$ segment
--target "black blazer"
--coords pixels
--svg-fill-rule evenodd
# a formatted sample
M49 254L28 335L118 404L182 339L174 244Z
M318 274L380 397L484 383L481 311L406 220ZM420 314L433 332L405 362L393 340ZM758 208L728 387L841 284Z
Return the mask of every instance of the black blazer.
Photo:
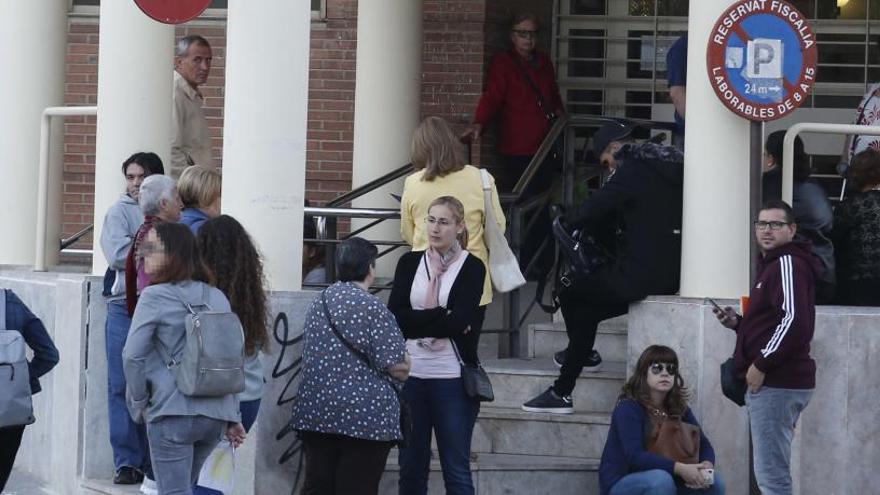
M405 338L409 339L428 338L451 338L455 343L464 361L469 364L475 364L479 361L477 351L483 312L479 305L483 290L483 286L486 270L484 264L475 256L468 254L450 290L446 308L440 307L424 310L413 310L410 301L411 290L416 272L425 251L413 251L402 256L399 260L396 270L388 307L395 316ZM462 334L470 324L471 330L466 334Z

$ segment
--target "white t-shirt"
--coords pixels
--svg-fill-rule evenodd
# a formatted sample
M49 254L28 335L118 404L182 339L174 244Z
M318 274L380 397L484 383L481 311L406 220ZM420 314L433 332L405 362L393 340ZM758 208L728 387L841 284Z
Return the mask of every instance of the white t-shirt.
M461 373L459 361L454 350L450 339L434 339L433 346L429 347L423 344L432 339L411 339L406 341L406 348L412 359L410 376L426 379L449 378L459 378ZM410 297L411 307L415 310L425 310L424 300L429 286L429 276L426 258L424 254L421 259L413 281ZM469 254L466 249L453 264L449 266L441 279L439 295L439 303L442 308L447 306L449 293L465 260Z

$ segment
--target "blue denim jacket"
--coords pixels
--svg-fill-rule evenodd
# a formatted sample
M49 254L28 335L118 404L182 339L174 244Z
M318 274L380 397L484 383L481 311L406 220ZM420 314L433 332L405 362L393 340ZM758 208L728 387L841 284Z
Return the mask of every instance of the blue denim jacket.
M201 210L197 208L187 207L182 210L181 215L180 223L187 225L190 228L194 235L197 235L200 228L210 217Z
M38 393L41 389L38 378L50 371L59 362L59 353L41 320L34 315L12 290L6 288L6 317L5 328L9 330L17 330L22 334L27 344L33 351L34 357L28 364L30 383L32 394Z

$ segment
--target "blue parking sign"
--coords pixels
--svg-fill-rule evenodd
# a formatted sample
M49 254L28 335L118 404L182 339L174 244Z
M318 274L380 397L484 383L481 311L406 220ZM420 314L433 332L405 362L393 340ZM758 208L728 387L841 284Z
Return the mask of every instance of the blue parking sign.
M769 121L784 117L805 102L816 80L817 49L815 36L806 17L790 4L782 0L743 0L734 4L719 18L710 35L707 51L707 71L713 90L725 106L738 115L753 121Z

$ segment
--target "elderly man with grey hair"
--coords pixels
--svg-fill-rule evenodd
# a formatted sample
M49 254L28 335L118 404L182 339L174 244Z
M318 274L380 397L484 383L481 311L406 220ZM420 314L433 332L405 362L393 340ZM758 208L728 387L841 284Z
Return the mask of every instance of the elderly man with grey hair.
M212 62L212 51L207 39L197 35L190 35L178 40L174 61L175 65L172 116L172 136L170 174L176 181L185 168L192 165L212 166L211 139L204 111L204 97L198 88L208 80Z
M144 216L144 222L139 228L136 233L126 261L126 300L128 312L132 316L137 303L138 296L143 288L149 285L149 278L144 269L142 248L147 234L158 222L179 222L183 205L177 190L176 182L168 176L160 175L152 175L144 180L141 186L139 196L139 204Z

